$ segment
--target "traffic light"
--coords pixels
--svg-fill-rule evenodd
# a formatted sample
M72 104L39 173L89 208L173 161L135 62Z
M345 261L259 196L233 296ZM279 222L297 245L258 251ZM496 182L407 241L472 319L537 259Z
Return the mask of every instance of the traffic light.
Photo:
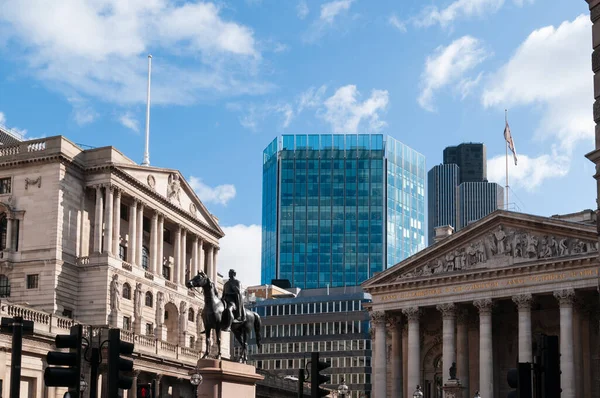
M151 384L149 383L138 383L137 388L137 398L150 398L152 397L152 393Z
M68 387L71 397L75 398L79 397L81 374L81 358L82 348L83 328L80 324L71 327L69 335L56 335L55 340L55 344L57 348L70 348L69 353L52 351L48 352L46 359L48 365L54 365L62 367L48 367L45 369L44 376L45 385L49 387Z
M304 387L305 377L305 373L304 369L299 369L298 372L298 397L303 397L304 395Z
M548 336L544 335L542 339L542 396L545 398L560 398L562 389L560 379L561 377L560 364L559 341L558 336Z
M120 334L120 329L110 329L109 332L108 369L108 397L119 397L118 389L128 390L132 388L134 378L121 374L121 372L128 372L133 370L133 360L131 359L122 358L121 355L131 356L135 347L132 343L121 341Z
M531 363L518 363L516 368L509 369L507 376L507 380L510 387L516 389L508 394L508 398L532 398L532 384Z
M319 352L311 352L311 373L310 377L311 389L311 398L317 398L324 397L330 394L330 391L320 388L320 384L329 382L330 376L320 374L321 371L326 369L330 367L330 363L319 361Z

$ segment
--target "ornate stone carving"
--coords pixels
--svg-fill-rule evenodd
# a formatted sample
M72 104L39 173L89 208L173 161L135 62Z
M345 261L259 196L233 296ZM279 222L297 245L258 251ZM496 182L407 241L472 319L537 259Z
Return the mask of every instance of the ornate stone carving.
M190 203L189 210L192 215L196 216L197 212L197 208L195 204L194 203Z
M181 191L181 184L179 179L179 175L177 173L173 173L169 175L168 180L167 195L167 199L172 202L176 200L179 205L181 205L180 193Z
M420 308L418 307L408 307L410 308L406 308L402 309L403 314L407 317L409 321L417 321L419 320L420 312Z
M456 316L456 307L454 303L446 303L444 304L440 304L436 306L437 310L441 312L442 312L442 314L443 318L454 317Z
M575 297L575 293L574 289L564 289L557 291L553 292L555 298L559 301L559 305L562 306L568 306L573 305L573 304Z
M162 292L158 292L157 294L156 309L156 324L157 326L161 326L163 325L164 317L164 293Z
M372 325L376 327L384 325L385 319L385 312L383 311L373 311L370 313L370 317Z
M134 293L134 315L136 319L141 319L142 315L142 284L140 283L136 283L136 287Z
M512 297L513 302L516 304L519 310L525 309L530 309L533 299L532 295L529 293L525 294L523 294L517 295Z
M121 290L120 284L118 280L118 274L114 274L112 279L110 288L111 292L111 309L112 311L116 311L120 310L120 306Z
M37 185L38 188L41 188L42 178L42 176L39 176L35 179L33 179L25 178L25 189L28 190L28 187L31 185Z
M399 328L401 325L401 317L397 315L391 314L386 313L385 317L386 325L390 328Z
M480 314L490 314L492 310L493 303L491 299L487 298L483 299L473 301L473 304L478 310Z
M153 189L155 189L156 183L155 177L153 175L149 174L147 177L147 184Z
M180 322L179 328L181 333L185 332L187 329L188 316L187 303L183 300L180 304L179 322Z

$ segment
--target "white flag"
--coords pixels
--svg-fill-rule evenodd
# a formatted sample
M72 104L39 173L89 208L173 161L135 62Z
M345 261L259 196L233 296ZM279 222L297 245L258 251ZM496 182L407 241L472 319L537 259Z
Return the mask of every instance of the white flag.
M509 148L513 154L515 165L517 165L517 156L516 151L508 122L506 122L506 124L504 132L504 137L507 143Z

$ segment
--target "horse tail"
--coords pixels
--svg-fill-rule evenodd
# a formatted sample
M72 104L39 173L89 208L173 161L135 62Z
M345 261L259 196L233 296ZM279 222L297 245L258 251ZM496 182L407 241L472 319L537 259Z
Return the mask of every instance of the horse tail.
M260 353L261 347L261 342L260 344L261 338L260 334L261 332L261 320L260 316L256 313L254 313L254 318L255 316L254 323L254 328L256 337L256 341L257 347Z

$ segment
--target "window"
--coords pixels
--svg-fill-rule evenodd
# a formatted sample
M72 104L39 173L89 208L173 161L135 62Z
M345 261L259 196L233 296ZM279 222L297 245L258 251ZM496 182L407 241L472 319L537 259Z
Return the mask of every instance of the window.
M166 265L163 265L162 274L165 279L170 281L171 279L170 274L171 276L170 267Z
M123 330L129 331L131 328L131 318L128 316L124 316L123 319Z
M146 335L152 335L154 334L154 330L153 325L152 323L146 323Z
M193 322L194 322L195 316L194 310L191 307L188 311L188 321Z
M164 317L165 321L168 320L169 316L169 312L165 310Z
M120 245L119 248L119 258L124 261L126 261L127 257L127 247L123 245Z
M120 218L126 221L129 221L129 209L127 205L121 204L120 209Z
M189 341L189 347L193 349L195 344L195 336L190 336Z
M153 296L151 292L149 290L145 295L145 305L148 307L153 307Z
M32 275L27 275L27 289L37 289L38 287L39 279L39 275L37 274L30 274Z
M2 214L0 217L0 250L4 250L8 248L7 245L7 219L6 214Z
M142 268L145 270L147 270L149 265L149 251L147 247L143 245L142 250Z
M0 276L0 298L6 297L10 297L10 293L11 289L9 278L2 274Z
M124 299L131 300L131 288L129 284L128 283L124 283L123 286L123 290L122 295Z
M11 181L12 183L11 177L6 177L8 178L4 178L0 179L0 194L10 194L11 192Z

